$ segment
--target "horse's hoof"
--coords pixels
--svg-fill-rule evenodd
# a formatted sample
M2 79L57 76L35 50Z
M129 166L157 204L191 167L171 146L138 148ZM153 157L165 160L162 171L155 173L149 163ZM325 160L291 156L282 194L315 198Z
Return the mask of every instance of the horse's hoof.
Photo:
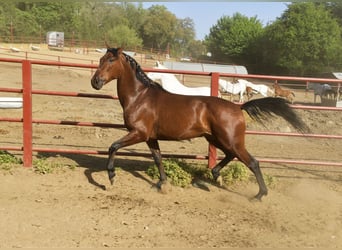
M110 178L112 179L108 179L110 180L110 184L113 185L114 183L114 178Z
M166 194L171 191L172 187L170 183L166 181L162 182L158 182L157 186L160 193L161 192L162 194Z
M218 176L216 180L216 182L221 188L223 185L223 180L222 176Z
M253 202L262 202L261 197L255 196L248 199L250 200L248 201Z
M266 191L264 192L260 192L249 200L253 202L257 201L260 202L262 201L262 197L267 195L269 193Z

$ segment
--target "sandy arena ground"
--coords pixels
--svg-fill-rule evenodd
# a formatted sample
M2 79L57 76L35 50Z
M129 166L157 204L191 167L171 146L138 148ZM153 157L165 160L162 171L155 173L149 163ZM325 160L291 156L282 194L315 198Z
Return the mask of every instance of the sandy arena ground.
M174 187L166 194L159 193L154 187L154 181L144 171L153 163L150 157L118 157L115 165L119 167L114 186L110 186L105 169L106 155L39 154L34 157L47 157L48 161L59 163L65 166L51 174L37 174L33 170L17 166L7 170L0 166L0 247L171 247L175 248L222 247L253 247L290 248L307 247L342 248L342 169L338 167L289 164L273 164L261 163L262 171L276 181L262 202L250 202L249 198L255 195L259 189L254 181L222 188L207 182L185 188ZM111 100L33 95L33 119L71 120L118 123L122 123L122 111L117 101ZM282 158L342 162L341 140L332 139L318 139L246 135L247 147L256 158ZM103 128L34 124L34 147L106 150L113 141L125 134L125 130ZM115 82L109 84L99 92L91 88L90 79L92 74L91 70L40 66L34 65L32 78L34 89L109 94L116 94ZM333 111L297 111L315 134L341 134L341 113ZM197 154L206 154L208 145L202 138L181 142L161 142L162 153ZM19 146L22 139L21 123L0 122L0 144L11 146ZM0 86L21 88L21 68L14 64L0 63ZM276 119L265 128L249 120L248 129L279 131L293 131L284 121ZM41 51L41 52L69 57L80 57L86 64L93 60L96 64L101 54L92 51L87 55L64 52ZM295 103L309 103L313 101L312 93L307 94L299 91L296 95ZM121 152L148 152L145 143L122 149ZM0 111L0 117L21 117L21 110L4 110ZM153 62L137 58L138 62L145 66L151 66ZM189 86L194 85L197 79L187 77ZM5 96L17 96L17 94L1 93ZM209 83L208 79L202 79L203 85ZM11 152L19 156L21 152Z

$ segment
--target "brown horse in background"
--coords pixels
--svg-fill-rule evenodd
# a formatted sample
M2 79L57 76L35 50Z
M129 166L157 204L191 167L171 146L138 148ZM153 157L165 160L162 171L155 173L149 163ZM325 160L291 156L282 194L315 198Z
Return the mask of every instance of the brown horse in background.
M274 91L274 97L282 97L286 98L289 102L293 104L295 95L294 92L293 92L289 90L282 89L278 83L274 83L273 85Z
M246 88L246 92L245 93L247 97L248 102L252 97L253 97L254 93L253 89L251 87L247 86Z
M218 180L220 176L220 170L227 164L236 157L242 162L254 173L260 189L255 198L260 199L268 193L258 162L245 148L245 135L246 127L245 120L242 110L246 111L251 117L261 122L268 116L273 114L281 116L297 129L304 131L306 127L296 114L283 99L270 97L250 101L243 104L241 106L217 97L207 96L190 96L173 94L165 90L157 83L148 78L137 62L120 48L108 48L106 53L100 60L99 66L91 80L92 87L98 90L113 79L117 79L117 90L119 101L123 109L124 124L128 130L128 134L117 140L110 146L107 167L109 179L113 185L115 173L114 164L115 153L121 148L142 142L146 142L151 152L160 174L160 179L157 185L161 190L166 182L166 177L162 161L158 140L184 140L199 137L205 137L208 142L222 150L225 156L212 170L214 179Z

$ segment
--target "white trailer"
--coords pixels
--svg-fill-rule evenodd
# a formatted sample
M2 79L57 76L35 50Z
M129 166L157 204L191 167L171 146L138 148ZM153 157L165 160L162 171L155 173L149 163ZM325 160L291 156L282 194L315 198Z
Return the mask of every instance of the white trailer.
M46 38L46 42L48 46L49 47L63 49L64 45L64 32L51 31L47 33Z

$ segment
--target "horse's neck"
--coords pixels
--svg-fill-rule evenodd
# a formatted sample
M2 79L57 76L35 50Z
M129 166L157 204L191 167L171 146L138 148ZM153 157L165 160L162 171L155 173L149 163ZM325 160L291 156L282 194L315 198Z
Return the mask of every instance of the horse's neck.
M136 99L137 96L143 93L143 89L147 87L146 86L138 80L134 71L128 63L127 65L123 66L127 68L124 70L129 72L131 73L124 74L119 78L117 80L117 91L119 100L121 105L125 108L131 101L132 100Z

